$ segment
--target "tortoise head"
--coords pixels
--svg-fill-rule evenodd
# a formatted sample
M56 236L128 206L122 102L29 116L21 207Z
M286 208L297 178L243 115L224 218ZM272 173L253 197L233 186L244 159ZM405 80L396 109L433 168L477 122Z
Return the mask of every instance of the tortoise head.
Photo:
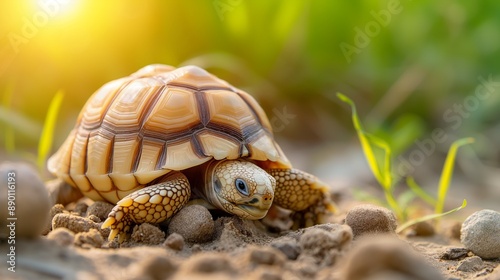
M275 179L264 170L256 165L250 162L242 160L224 160L222 161L215 161L210 164L207 174L205 188L205 195L208 201L218 208L242 218L254 220L263 218L267 213L273 201L276 183Z

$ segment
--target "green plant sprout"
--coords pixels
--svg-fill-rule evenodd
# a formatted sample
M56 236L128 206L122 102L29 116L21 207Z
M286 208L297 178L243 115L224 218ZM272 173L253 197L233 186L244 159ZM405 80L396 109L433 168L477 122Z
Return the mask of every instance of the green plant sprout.
M444 213L442 213L445 200L453 172L456 154L459 147L473 142L474 138L465 138L455 141L451 146L446 159L440 179L437 196L437 199L426 193L415 181L412 177L408 177L406 181L409 188L413 194L407 192L400 196L400 199L396 200L394 196L394 181L391 172L391 147L383 140L375 136L365 132L359 120L354 102L343 94L337 92L337 97L344 102L350 105L352 112L352 120L363 150L366 159L371 170L379 184L382 186L388 206L394 211L399 220L405 220L406 216L406 207L415 195L419 197L424 201L435 208L435 213L430 215L411 220L405 223L398 228L397 232L400 232L412 225L420 222L441 217L457 211L465 207L467 203L465 198L461 206ZM383 163L379 163L373 151L373 146L383 149L384 155Z
M337 93L338 98L344 102L348 103L351 107L352 111L352 119L354 127L357 133L365 156L369 166L376 179L383 189L386 200L389 206L401 220L403 217L403 212L393 195L393 188L391 170L391 150L388 144L383 140L375 136L365 132L358 117L355 105L351 99L340 93ZM384 150L384 162L382 167L380 167L372 148L372 144Z
M38 146L38 151L37 164L41 171L44 169L46 160L49 153L51 149L53 140L53 136L58 114L61 106L64 94L60 89L55 95L51 101L49 107L44 123L41 134Z

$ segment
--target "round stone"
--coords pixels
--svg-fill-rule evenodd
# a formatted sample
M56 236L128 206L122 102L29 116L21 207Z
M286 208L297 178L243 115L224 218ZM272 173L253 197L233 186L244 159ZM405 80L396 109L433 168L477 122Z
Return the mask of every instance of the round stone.
M176 214L172 218L168 227L168 234L177 233L183 237L187 242L198 243L206 242L212 240L214 234L215 226L213 219L209 211L204 207L200 205L190 205L183 208Z
M397 226L396 218L393 212L385 208L367 204L365 205L360 205L355 207L348 212L345 219L345 223L351 227L355 238L364 234L389 233L394 233Z
M465 220L462 226L461 233L461 241L464 246L478 256L484 259L489 259L500 258L500 213L492 210L485 209L474 213Z
M40 236L45 229L49 221L49 214L51 206L48 192L36 169L27 163L3 162L0 166L0 206L0 237L12 236L13 232L16 237L34 238Z

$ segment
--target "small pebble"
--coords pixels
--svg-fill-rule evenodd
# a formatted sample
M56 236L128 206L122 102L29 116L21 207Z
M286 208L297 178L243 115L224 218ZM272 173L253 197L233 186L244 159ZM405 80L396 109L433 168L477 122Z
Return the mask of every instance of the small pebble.
M47 238L47 239L55 241L58 244L62 246L68 246L73 245L75 238L75 234L71 231L65 228L58 228L48 233Z
M440 259L447 260L454 260L459 259L464 257L468 255L469 250L465 248L448 248L440 257Z
M87 215L87 219L88 219L96 223L100 223L102 220L98 217L94 215L89 215L88 217Z
M270 245L273 247L279 250L286 255L289 260L296 260L299 255L301 251L300 246L294 241L285 242L276 242Z
M345 223L351 227L355 238L356 238L364 234L385 233L394 233L397 226L396 218L393 212L385 208L367 204L361 205L355 207L348 212L345 219Z
M78 201L80 202L77 202L73 210L74 213L76 213L80 216L85 217L85 213L86 213L89 206L84 202L82 201Z
M81 232L76 234L74 239L75 245L79 246L83 248L101 248L104 242L105 242L104 239L99 231L95 229L91 229L87 232Z
M86 216L96 215L101 221L105 221L107 219L108 215L111 211L114 206L114 205L111 204L107 202L101 201L96 201L89 206L88 207L86 212Z
M500 213L492 210L482 210L477 212L476 212L467 218L462 225L461 234L461 241L464 246L478 256L484 259L489 259L500 258Z
M202 249L200 245L198 244L194 244L191 248L191 253L194 254L202 252Z
M473 256L465 259L461 261L457 267L458 272L459 271L468 272L475 272L480 271L483 267L483 262L481 258L477 256Z
M172 218L168 227L168 234L177 233L181 235L187 242L197 243L201 243L209 241L213 239L215 228L215 224L209 211L204 207L200 205L190 205L183 208L176 214Z
M177 251L181 251L183 248L185 244L184 239L180 234L176 233L173 233L168 236L163 244L165 246Z
M6 238L15 232L16 237L34 238L39 237L46 228L49 218L49 211L51 206L48 192L36 169L30 165L25 163L5 162L0 165L0 206L0 237ZM6 219L11 217L18 218L12 227L12 222ZM7 208L8 203L14 203L12 212Z
M165 234L162 230L155 226L147 223L142 223L144 224L136 225L134 228L131 236L131 240L135 242L140 243L151 245L155 245L160 244L165 240Z
M282 252L277 249L270 247L251 247L247 249L249 263L253 264L257 266L263 264L268 265L277 266L281 267L285 263L286 257Z
M435 234L435 230L433 225L430 223L426 221L422 222L420 222L411 227L413 229L416 236L431 236Z

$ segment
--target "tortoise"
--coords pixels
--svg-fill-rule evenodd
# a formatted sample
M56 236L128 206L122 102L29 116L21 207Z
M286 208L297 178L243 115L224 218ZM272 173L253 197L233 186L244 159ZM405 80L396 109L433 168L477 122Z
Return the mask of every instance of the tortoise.
M322 222L333 209L329 197L328 186L311 174L293 168L280 147L274 140L271 124L263 110L252 96L196 66L175 67L153 63L128 76L106 83L91 96L80 113L74 128L57 152L48 161L48 170L82 192L87 197L96 201L106 201L115 204L101 228L111 228L108 240L112 240L118 235L120 242L124 240L133 225L143 223L159 223L171 217L189 202L202 201L209 208L220 209L245 219L257 220L265 217L272 204L295 212L297 226L309 226Z

